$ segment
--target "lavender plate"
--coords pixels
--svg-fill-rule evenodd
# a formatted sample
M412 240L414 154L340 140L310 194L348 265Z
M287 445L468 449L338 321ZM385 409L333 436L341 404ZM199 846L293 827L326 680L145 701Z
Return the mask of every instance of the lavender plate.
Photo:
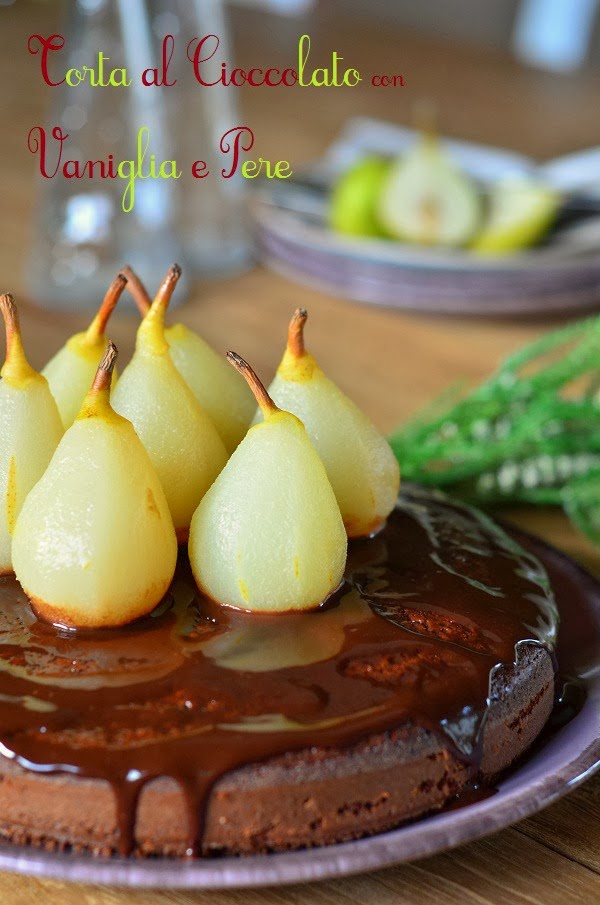
M485 835L531 815L573 789L600 768L600 583L565 555L540 540L515 529L509 530L545 563L553 582L561 614L558 657L561 674L579 679L586 686L587 696L582 709L565 725L550 732L521 765L500 782L497 793L484 800L426 818L393 831L349 843L289 853L237 858L226 858L185 863L163 860L94 859L90 857L41 852L27 847L0 844L0 870L92 883L147 887L228 888L284 884L318 880L368 871L431 855Z

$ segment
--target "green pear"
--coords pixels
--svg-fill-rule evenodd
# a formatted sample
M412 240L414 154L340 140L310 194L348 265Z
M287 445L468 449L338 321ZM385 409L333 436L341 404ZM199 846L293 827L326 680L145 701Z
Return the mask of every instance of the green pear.
M86 331L73 335L52 359L47 363L42 373L46 378L58 406L65 430L72 425L79 411L95 375L99 363L107 347L105 329L109 318L126 284L126 278L120 273L110 286L94 319ZM116 370L113 374L113 385L116 381Z
M274 379L269 388L269 393L277 405L294 413L303 423L309 436L323 463L336 496L349 537L369 536L380 528L395 505L400 481L399 466L388 442L368 418L321 369L314 358L305 350L303 332L308 312L297 308L289 327L287 348ZM260 420L260 413L256 412L255 423Z
M371 237L385 237L386 233L378 218L377 208L383 185L390 171L390 161L378 157L368 156L361 159L342 174L333 186L330 198L328 216L329 225L336 232L347 235Z
M254 372L244 360L230 351L228 358L245 377L257 398L264 417L263 422L251 428L201 502L192 520L189 542L189 555L194 576L201 591L215 601L248 611L279 612L316 608L342 583L346 560L347 540L338 505L324 468L301 422L292 414L277 408Z
M31 367L26 358L23 348L17 311L11 294L0 295L0 309L4 318L6 331L6 360L1 370L0 393L0 574L12 573L12 537L18 517L28 494L44 473L63 434L63 429L60 415L45 378Z
M110 343L77 418L63 437L45 473L27 497L14 531L13 550L15 573L40 618L67 627L90 628L123 625L150 612L164 596L172 580L177 559L177 543L174 528L162 487L148 456L131 423L115 413L110 404L110 386L117 349Z

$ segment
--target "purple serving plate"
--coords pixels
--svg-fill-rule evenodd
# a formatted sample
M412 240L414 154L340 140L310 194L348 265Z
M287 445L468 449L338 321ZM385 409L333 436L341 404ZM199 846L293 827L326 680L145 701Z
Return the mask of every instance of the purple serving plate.
M576 787L600 768L600 583L562 552L513 527L510 532L544 562L553 581L561 614L558 659L562 674L580 678L587 688L587 697L582 708L572 720L536 745L532 754L499 784L497 793L483 800L422 819L393 831L343 844L281 854L184 862L156 859L95 859L89 856L41 852L29 847L0 844L0 870L91 883L146 887L228 888L286 884L344 876L373 870L428 856L494 832L536 812Z

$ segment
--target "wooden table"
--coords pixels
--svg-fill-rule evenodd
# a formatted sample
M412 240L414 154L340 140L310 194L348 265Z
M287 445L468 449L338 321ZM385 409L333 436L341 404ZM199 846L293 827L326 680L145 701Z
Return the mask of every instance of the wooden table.
M309 25L315 58L325 60L335 48L355 67L366 72L403 72L407 86L402 89L313 89L270 93L269 88L244 92L245 118L255 131L262 156L283 157L297 165L322 151L348 116L363 113L408 121L411 100L428 96L438 101L443 131L465 138L497 143L544 158L600 142L600 121L597 115L600 76L588 74L560 77L523 70L501 54L451 46L440 41L335 19L324 2L322 12ZM259 268L229 281L199 283L181 315L219 348L239 349L268 379L281 354L286 324L292 309L300 303L310 309L309 343L319 360L384 430L390 430L459 376L477 381L501 356L548 327L544 322L498 322L407 315L360 307L302 288ZM289 903L335 905L358 902L477 905L581 905L600 901L600 779L600 775L540 814L491 837L425 861L360 877L278 890L220 892L132 891L71 885L0 874L0 902L4 905L27 905L38 900L46 905L185 905L210 901L215 905ZM49 34L56 29L58 4L25 2L0 10L0 91L4 126L0 146L0 283L19 298L24 287L23 271L34 201L33 160L24 148L28 128L43 119L42 107L48 98L26 49L26 37L33 31ZM235 18L240 63L290 59L301 28L247 12ZM26 341L33 362L40 366L62 343L66 335L83 326L86 316L58 315L23 305L22 318ZM600 552L579 536L559 513L529 510L513 514L517 521L557 544L600 575ZM135 319L117 315L110 327L124 357L132 348Z

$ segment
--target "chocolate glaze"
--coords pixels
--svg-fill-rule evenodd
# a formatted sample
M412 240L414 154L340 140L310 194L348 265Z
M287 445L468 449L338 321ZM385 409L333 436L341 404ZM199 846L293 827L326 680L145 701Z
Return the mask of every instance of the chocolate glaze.
M407 723L435 730L463 758L476 759L492 670L515 659L515 645L526 639L553 648L558 617L544 568L486 517L440 495L406 486L386 527L375 538L351 543L345 585L329 605L310 613L269 616L246 614L218 607L198 594L185 559L181 559L170 594L152 615L124 629L77 633L38 622L14 578L0 578L0 753L28 770L104 779L112 785L117 801L121 853L133 849L137 800L144 785L157 776L171 777L184 789L189 823L189 855L199 851L207 799L216 780L231 769L313 746L339 748Z

